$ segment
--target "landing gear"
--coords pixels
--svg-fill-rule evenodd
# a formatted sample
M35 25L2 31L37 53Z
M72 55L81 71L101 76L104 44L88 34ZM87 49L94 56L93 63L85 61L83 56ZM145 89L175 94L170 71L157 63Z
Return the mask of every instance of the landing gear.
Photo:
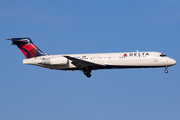
M165 67L165 73L168 73L168 69L167 71L168 67Z
M91 70L87 69L86 69L84 70L83 70L85 75L89 78L91 77Z
M91 74L89 73L85 75L89 78L91 77Z

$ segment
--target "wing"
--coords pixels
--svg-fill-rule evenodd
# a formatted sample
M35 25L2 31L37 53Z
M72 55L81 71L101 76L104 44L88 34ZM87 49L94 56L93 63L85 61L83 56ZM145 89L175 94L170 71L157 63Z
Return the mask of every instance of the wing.
M106 65L103 64L95 63L83 60L78 59L73 57L67 56L63 56L72 61L71 63L77 67L77 68L82 70L86 68L90 68L90 69L98 67L102 67Z

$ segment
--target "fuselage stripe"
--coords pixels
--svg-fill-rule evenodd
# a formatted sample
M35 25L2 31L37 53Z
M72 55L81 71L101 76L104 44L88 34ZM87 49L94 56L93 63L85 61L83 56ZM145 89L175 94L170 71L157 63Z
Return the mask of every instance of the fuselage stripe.
M31 58L30 53L29 51L21 47L19 48L24 51L28 54L28 57Z

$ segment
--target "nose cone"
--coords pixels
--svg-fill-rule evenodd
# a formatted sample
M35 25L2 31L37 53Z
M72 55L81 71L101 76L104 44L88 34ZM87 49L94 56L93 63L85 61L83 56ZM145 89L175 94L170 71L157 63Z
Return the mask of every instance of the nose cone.
M175 65L176 64L176 60L175 60L171 58L169 61L170 66L171 65Z

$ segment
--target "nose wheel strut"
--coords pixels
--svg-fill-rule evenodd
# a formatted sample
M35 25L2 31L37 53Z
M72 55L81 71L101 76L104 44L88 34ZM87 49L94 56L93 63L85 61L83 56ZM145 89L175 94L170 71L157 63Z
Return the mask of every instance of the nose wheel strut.
M168 73L168 69L167 71L168 67L165 67L165 73Z

